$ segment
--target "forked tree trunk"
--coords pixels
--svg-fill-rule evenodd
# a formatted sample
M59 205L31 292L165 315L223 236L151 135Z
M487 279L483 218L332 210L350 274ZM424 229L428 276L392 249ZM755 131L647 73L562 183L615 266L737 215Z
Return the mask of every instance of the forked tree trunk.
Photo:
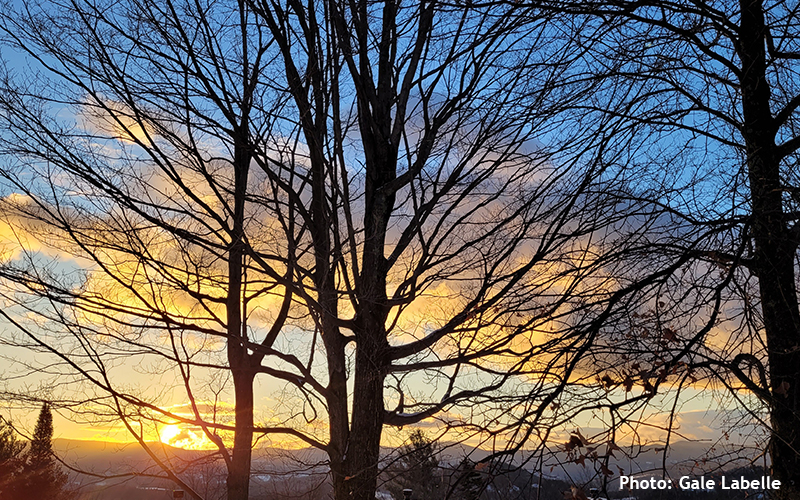
M381 345L380 338L375 338L376 342L361 342L356 353L352 419L352 428L345 463L345 467L349 474L344 484L348 492L348 498L354 500L374 500L377 487L378 467L380 456L380 444L383 427L384 403L383 385L385 376L383 359L385 350Z

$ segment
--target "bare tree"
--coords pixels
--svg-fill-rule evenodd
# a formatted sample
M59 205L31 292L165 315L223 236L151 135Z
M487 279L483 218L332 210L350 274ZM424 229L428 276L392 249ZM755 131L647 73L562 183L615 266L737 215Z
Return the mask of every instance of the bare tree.
M244 5L137 2L105 5L81 2L52 4L19 12L4 10L2 22L5 42L39 65L36 73L12 79L8 66L2 95L5 187L4 211L12 227L22 227L74 264L54 268L45 264L34 248L3 266L7 300L19 306L1 313L25 335L18 343L59 361L32 361L30 369L58 377L58 383L76 382L86 404L74 408L76 415L95 414L105 421L120 420L170 477L198 498L146 441L167 424L189 424L216 446L228 469L228 499L247 499L254 430L253 367L265 356L288 317L292 295L245 260L246 230L265 259L274 240L250 197L258 188L249 172L254 142L262 139L269 117L258 86L270 40ZM129 388L126 381L137 364L153 377L153 388ZM249 322L259 298L279 304L275 311ZM22 309L41 316L36 325L24 322ZM306 435L276 425L259 431ZM170 408L169 391L181 389L177 407ZM232 413L220 404L228 396L236 403ZM283 359L302 368L300 360L288 353ZM250 356L255 342L261 350Z
M652 224L649 264L653 269L682 260L685 264L646 300L639 300L640 310L629 322L639 348L630 339L622 344L629 362L616 365L616 378L629 385L641 372L649 376L654 389L676 367L688 365L695 371L684 371L683 385L692 385L703 373L731 391L756 420L762 418L762 404L768 410L769 450L773 475L783 483L776 498L797 498L800 486L800 321L796 275L798 238L797 209L798 108L800 104L798 83L797 3L765 2L640 2L612 1L608 2L548 2L546 6L586 24L582 44L598 78L606 81L599 93L618 96L617 104L604 112L630 124L629 174L619 188L619 195L633 205L657 207L662 213ZM589 112L601 111L599 105L587 101Z
M265 20L279 49L280 88L288 98L278 113L285 120L279 136L254 158L275 189L293 209L309 233L288 259L297 266L296 291L315 319L325 350L328 386L323 394L331 432L327 445L337 498L373 498L384 425L413 425L446 412L463 418L445 418L445 424L489 436L503 435L505 453L513 453L538 432L543 444L552 425L575 416L576 407L591 407L605 392L585 389L590 364L582 363L603 328L617 319L631 293L659 282L681 264L672 264L631 283L615 282L615 265L628 251L645 252L632 230L619 239L616 230L630 216L609 193L622 173L608 158L626 149L618 141L621 121L586 110L594 85L581 54L579 27L539 10L497 6L461 8L431 2L418 5L254 2L254 11ZM560 399L569 388L581 397ZM422 380L434 387L426 391L416 388Z
M7 47L25 54L38 70L19 73L9 61L0 91L5 221L19 239L0 269L6 306L0 314L17 329L5 342L38 354L26 362L29 372L51 374L73 414L120 421L171 479L200 497L147 441L146 429L181 424L202 433L227 466L228 500L247 499L254 437L284 435L327 452L336 499L374 500L383 429L437 418L445 429L522 446L540 428L540 444L546 442L549 428L606 395L584 387L593 376L582 362L603 329L626 308L629 294L671 275L677 263L630 284L616 281L614 267L628 249L644 251L635 237L617 238L615 229L629 216L608 193L622 172L608 168L610 156L626 152L618 141L620 121L585 109L597 81L586 70L576 26L546 12L512 7L464 8L425 2L415 5L354 3L74 2L3 12L1 25ZM283 396L275 418L257 423L254 386L262 378ZM148 372L158 384L130 387L132 365Z

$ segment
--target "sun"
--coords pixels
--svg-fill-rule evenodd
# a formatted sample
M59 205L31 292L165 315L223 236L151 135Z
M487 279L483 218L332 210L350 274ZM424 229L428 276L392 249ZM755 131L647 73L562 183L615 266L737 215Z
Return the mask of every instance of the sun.
M213 443L204 435L200 429L190 428L181 424L170 424L163 427L159 434L161 442L170 446L190 450L199 450L213 448Z
M162 443L169 444L180 434L181 430L179 425L175 424L171 424L163 427L160 432L160 440Z

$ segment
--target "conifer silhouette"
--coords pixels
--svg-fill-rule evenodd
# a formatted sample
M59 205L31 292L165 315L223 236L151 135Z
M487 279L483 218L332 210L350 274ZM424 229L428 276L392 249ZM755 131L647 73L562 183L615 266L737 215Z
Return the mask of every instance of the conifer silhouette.
M45 500L53 500L65 498L64 487L68 478L62 471L53 453L52 447L53 427L53 420L52 413L48 404L44 403L38 417L36 425L22 468L22 478L21 482L27 498L33 498Z
M17 440L13 429L8 421L0 416L0 498L5 499L11 499L14 492L18 489L16 485L20 478L23 461L25 444Z

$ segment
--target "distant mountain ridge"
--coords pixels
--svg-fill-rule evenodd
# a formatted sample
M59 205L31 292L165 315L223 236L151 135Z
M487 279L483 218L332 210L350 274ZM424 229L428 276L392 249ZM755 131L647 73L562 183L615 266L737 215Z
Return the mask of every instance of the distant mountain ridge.
M94 472L106 471L121 472L126 469L148 470L152 465L150 457L137 443L120 443L63 439L54 439L54 452L68 464ZM694 469L700 473L719 469L725 463L724 469L735 468L753 457L745 454L739 462L730 462L730 455L713 449L709 451L710 443L682 441L674 444L669 449L666 463L667 469L672 472L689 473ZM254 454L254 461L257 468L268 468L286 471L292 464L307 466L326 463L327 459L325 452L312 448L295 449L291 450L277 448L261 447ZM617 465L627 474L633 474L660 469L663 462L663 450L655 445L630 458L625 455L631 450L615 451L616 460L611 461L613 472L618 473ZM472 448L463 444L442 443L442 463L454 465L467 456L474 462L483 460L491 454L485 450ZM592 465L589 459L583 461L586 466L573 462L566 462L564 453L556 458L544 461L543 472L554 477L568 477L579 476ZM212 451L185 450L154 441L151 448L160 457L185 462L207 455ZM383 456L389 456L394 450L390 448L383 448ZM599 451L605 451L602 443ZM522 465L529 470L530 465Z

